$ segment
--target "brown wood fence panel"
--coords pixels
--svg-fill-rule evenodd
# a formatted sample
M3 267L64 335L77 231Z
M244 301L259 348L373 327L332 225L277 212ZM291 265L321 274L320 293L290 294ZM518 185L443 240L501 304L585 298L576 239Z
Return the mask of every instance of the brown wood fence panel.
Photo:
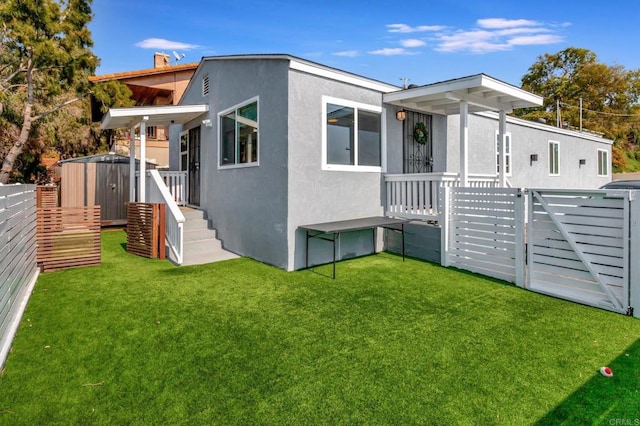
M131 202L127 204L127 243L126 248L127 252L144 257L165 259L165 205L161 203L137 203Z
M101 261L100 232L100 207L95 205L90 207L68 207L50 208L42 207L37 209L37 237L38 241L37 260L44 272L52 271L65 268L83 266L99 265Z
M36 186L36 207L46 207L48 208L53 207L59 207L59 194L57 186Z

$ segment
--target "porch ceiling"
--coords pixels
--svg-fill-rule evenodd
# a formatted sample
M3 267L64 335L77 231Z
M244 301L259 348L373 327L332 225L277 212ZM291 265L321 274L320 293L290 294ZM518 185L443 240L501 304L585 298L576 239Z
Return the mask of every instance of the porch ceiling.
M496 79L484 74L478 74L472 76L436 83L386 94L383 95L383 102L404 108L443 115L451 115L460 113L459 101L467 100L469 107L469 112L492 111L498 111L503 110L508 113L519 108L542 106L543 98L519 88Z
M147 126L153 126L175 124L183 124L206 114L209 110L209 106L205 104L200 105L162 106L135 107L129 108L111 108L104 117L101 124L102 129L130 128L135 127L141 122L145 121Z

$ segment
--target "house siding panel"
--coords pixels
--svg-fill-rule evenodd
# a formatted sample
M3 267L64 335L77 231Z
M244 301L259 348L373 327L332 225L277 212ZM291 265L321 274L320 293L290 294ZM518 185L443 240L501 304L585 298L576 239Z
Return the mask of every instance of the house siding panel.
M512 187L558 188L595 189L610 181L612 176L597 176L597 149L608 151L608 158L611 159L611 141L588 134L582 135L578 132L562 131L550 126L537 124L535 128L526 124L520 124L518 120L508 119L506 131L512 134L512 176L507 177ZM469 174L496 174L495 140L498 124L497 114L469 114ZM448 116L448 141L447 146L448 154L447 172L459 172L459 115ZM560 143L559 169L560 174L556 176L549 176L548 151L548 143L551 139ZM530 154L537 154L538 160L530 163ZM579 165L579 159L585 159L587 164Z
M182 104L209 103L212 127L201 126L201 204L225 249L283 268L287 268L287 132L288 96L287 79L288 61L283 59L241 60L205 60L194 77L194 82L198 83L205 74L210 76L210 92L207 99L203 99L199 84L191 84L184 96ZM259 97L259 166L229 169L219 168L218 141L218 113L255 97ZM202 124L201 119L184 125L185 130ZM177 164L177 138L173 145L172 157ZM172 136L176 137L180 129L172 129Z
M289 195L289 270L302 268L305 264L305 233L297 229L300 225L383 215L382 193L382 172L332 171L322 169L322 123L323 95L374 106L382 106L382 96L380 92L296 71L289 71L289 151L288 155L289 175L288 189ZM338 250L337 257L342 259L371 253L371 230L342 234ZM314 241L311 245L311 263L320 263L328 261L327 254L331 254L330 243ZM391 110L389 116L396 114Z

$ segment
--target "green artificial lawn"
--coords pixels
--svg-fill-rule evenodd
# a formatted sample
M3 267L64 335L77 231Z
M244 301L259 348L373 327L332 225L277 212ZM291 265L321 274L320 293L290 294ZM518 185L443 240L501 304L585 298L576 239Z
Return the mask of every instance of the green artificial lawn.
M640 320L543 296L483 277L411 259L384 254L339 262L336 281L329 278L330 266L290 273L244 258L214 264L177 268L164 261L139 258L124 252L125 234L121 231L102 233L103 265L40 275L0 380L0 424L376 424L603 424L640 419ZM614 378L604 378L598 371L604 365L612 366Z

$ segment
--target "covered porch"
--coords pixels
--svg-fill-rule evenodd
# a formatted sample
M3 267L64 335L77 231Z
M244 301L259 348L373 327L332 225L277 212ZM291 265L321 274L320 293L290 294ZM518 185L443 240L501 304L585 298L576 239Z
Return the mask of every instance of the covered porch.
M402 174L385 174L385 215L406 218L429 220L437 220L440 213L439 192L440 187L509 187L505 167L499 167L499 172L495 174L495 169L489 170L481 174L469 172L469 146L475 142L469 135L469 114L486 111L499 112L497 146L498 164L508 164L506 154L507 114L518 108L536 107L542 105L543 98L484 74L470 76L408 89L383 95L383 103L388 106L394 106L398 120L404 120L410 115L419 114L423 117L459 115L459 121L459 171L453 171L444 169L438 172L431 172L429 153L422 153L428 166L418 170L422 173L415 173L415 168L409 169L405 162ZM406 140L417 136L405 130L403 141L388 136L387 144L391 146L406 145ZM429 134L423 144L437 142L445 145L456 135L448 135L445 128L444 134L438 136L438 140L434 141L430 139L434 136ZM419 134L420 127L416 123L416 130ZM431 130L425 125L427 133Z
M202 117L206 119L209 109L209 105L159 106L123 108L113 108L108 111L101 124L101 129L129 129L130 139L130 187L129 202L141 202L164 203L166 207L165 225L166 241L171 253L178 264L182 264L184 257L184 228L185 218L178 205L185 203L187 186L187 171L161 172L157 170L146 170L145 161L140 161L139 171L135 167L135 133L139 128L140 148L139 156L143 160L146 156L146 126L169 126L173 124L184 124Z

